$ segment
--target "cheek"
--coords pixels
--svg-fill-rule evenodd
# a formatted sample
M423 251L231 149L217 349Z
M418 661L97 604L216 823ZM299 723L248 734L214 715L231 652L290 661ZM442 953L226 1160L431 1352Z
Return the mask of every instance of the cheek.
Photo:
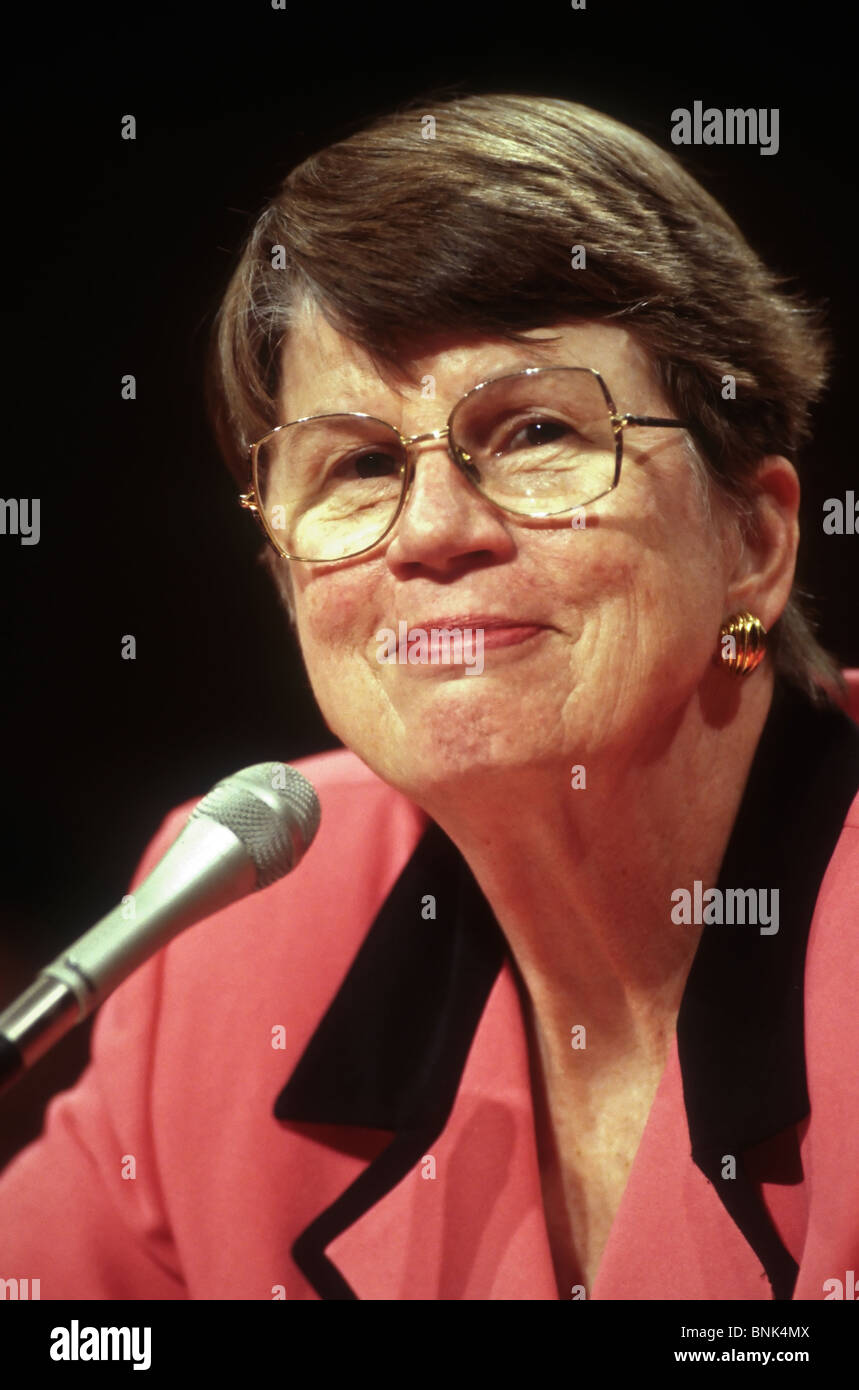
M593 648L588 654L619 667L628 662L630 675L668 661L698 667L717 634L724 583L718 545L695 503L678 505L677 495L667 496L653 477L648 488L636 489L635 505L622 521L607 514L594 537L595 544L582 550L584 560L579 575L571 578L567 593L595 618L590 630Z
M366 568L356 567L327 572L321 571L298 577L295 587L296 614L302 641L319 647L340 649L355 646L362 638L372 606L373 582Z
M634 577L630 606L635 618L635 630L629 644L635 648L638 673L657 683L673 683L684 691L698 684L707 668L717 642L724 589L720 553L713 536L693 515L674 516L670 524L661 526L653 535L642 537L641 564Z
M375 632L384 622L376 613L382 608L376 597L376 578L369 565L357 565L352 568L297 576L295 587L295 601L297 632L307 672L317 698L323 706L331 703L325 696L332 690L341 692L361 678L365 670L364 657L376 649Z

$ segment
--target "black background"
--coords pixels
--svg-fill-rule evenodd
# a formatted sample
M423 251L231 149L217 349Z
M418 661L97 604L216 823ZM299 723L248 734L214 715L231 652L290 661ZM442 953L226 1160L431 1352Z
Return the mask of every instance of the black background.
M6 357L1 496L41 498L41 540L35 547L1 535L3 704L0 932L0 1008L12 1000L37 969L119 900L146 844L168 811L243 765L337 746L314 705L296 646L257 558L260 538L214 448L204 416L201 371L207 330L252 219L292 165L397 102L428 90L542 92L584 102L628 122L675 152L729 210L763 257L828 306L838 350L835 374L802 466L805 526L799 567L806 588L818 598L821 638L846 666L859 666L855 605L856 537L823 535L822 502L859 486L854 450L856 156L854 52L834 1L799 8L793 20L777 5L645 5L589 0L584 11L565 3L337 7L240 1L226 5L33 8L5 39L3 277ZM0 1165L39 1129L46 1099L72 1082L86 1059L89 1024L67 1038L0 1102ZM672 147L670 111L697 100L718 107L779 108L781 149L772 157L753 147ZM120 400L120 377L135 374L137 401ZM136 115L137 140L120 139L121 117ZM120 658L125 634L137 638L136 661Z

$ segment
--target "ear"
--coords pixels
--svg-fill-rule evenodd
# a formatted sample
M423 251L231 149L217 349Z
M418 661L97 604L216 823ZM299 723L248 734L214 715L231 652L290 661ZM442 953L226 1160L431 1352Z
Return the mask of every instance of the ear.
M760 461L750 482L752 514L745 524L743 542L738 549L726 596L726 607L731 613L746 609L759 618L768 631L781 615L789 599L793 584L799 536L798 516L800 496L800 486L795 467L783 456L767 456Z

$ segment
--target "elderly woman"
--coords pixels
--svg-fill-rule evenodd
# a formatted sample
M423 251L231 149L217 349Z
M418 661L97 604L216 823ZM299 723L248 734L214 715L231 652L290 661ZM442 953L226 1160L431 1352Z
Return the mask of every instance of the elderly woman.
M75 1090L53 1102L43 1138L15 1160L0 1183L5 1264L41 1277L42 1298L828 1299L859 1269L853 962L859 949L859 735L845 712L843 678L816 641L794 591L799 486L793 462L826 377L827 337L815 310L782 292L723 210L664 150L614 120L564 100L482 95L398 111L303 162L257 221L220 310L212 367L215 425L287 606L320 710L346 749L298 763L320 790L322 830L296 874L180 937L117 991L97 1020L92 1061ZM180 830L188 807L171 814L142 864L142 875Z

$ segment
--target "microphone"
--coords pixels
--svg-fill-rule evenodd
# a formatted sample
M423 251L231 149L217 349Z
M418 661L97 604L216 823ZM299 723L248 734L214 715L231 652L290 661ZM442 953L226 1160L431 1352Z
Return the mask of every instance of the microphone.
M322 812L313 785L293 767L279 763L263 763L248 767L217 783L196 806L178 837L139 887L37 975L35 982L0 1015L0 1092L75 1026L89 1016L123 980L181 931L252 892L267 887L296 867L315 837Z

